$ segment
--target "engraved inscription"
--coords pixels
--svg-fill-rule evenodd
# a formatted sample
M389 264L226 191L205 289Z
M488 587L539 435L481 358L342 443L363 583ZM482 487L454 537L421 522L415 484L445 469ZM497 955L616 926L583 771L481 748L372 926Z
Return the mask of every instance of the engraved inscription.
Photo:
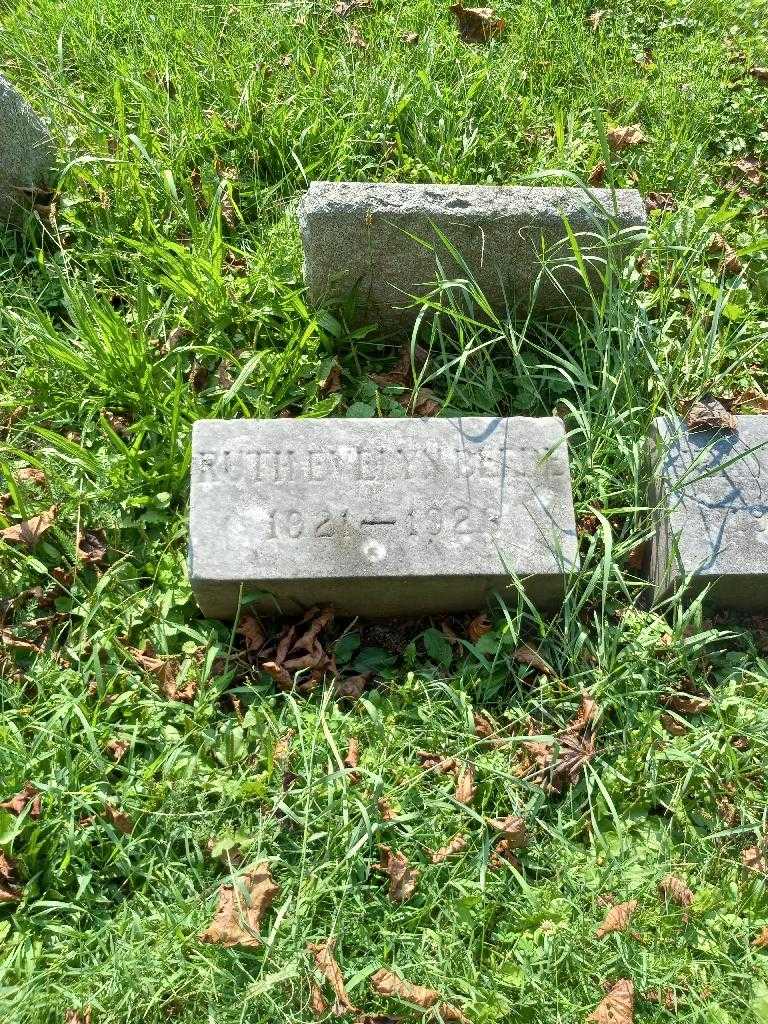
M455 447L428 444L419 446L340 445L326 448L282 449L263 449L238 446L197 451L193 468L200 482L231 484L259 482L274 484L301 482L332 483L382 483L401 480L459 480L464 479L495 480L529 471L531 465L544 458L549 450L546 446L517 447L494 444Z
M347 508L332 510L328 508L300 509L288 507L268 510L264 540L268 541L339 537L352 532L365 534L374 531L399 531L410 537L464 536L469 537L498 532L501 516L485 508L460 504L441 505L433 503L425 506L416 507L412 505L398 512L363 515L357 514Z

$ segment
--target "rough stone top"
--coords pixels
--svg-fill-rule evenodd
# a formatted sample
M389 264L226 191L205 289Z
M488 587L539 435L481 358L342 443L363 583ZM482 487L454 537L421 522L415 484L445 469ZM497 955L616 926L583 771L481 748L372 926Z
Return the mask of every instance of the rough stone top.
M48 130L23 97L7 80L0 76L0 214L13 213L24 204L24 195L16 189L31 189L46 184L46 176L53 159L53 144Z
M683 423L675 419L660 418L654 421L658 471L657 489L669 513L668 527L671 564L677 564L681 573L694 572L712 577L745 576L768 573L768 417L756 415L737 416L738 431L689 431Z
M559 228L562 224L562 216L591 215L603 222L609 215L628 226L643 226L648 218L642 198L637 190L569 187L513 186L312 181L299 206L300 223L305 219L308 211L348 212L353 214L362 205L378 215L415 214L434 217L438 223L447 217L456 220L523 218L532 223L555 217Z
M190 525L190 574L193 581L215 581L485 576L561 573L576 563L576 539L567 448L562 422L556 418L467 418L244 420L199 421L194 425Z

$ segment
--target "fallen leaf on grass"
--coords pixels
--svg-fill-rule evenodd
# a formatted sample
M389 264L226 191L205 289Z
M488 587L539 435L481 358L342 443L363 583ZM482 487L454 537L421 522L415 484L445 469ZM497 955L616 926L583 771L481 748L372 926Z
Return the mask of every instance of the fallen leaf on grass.
M401 349L399 357L393 368L388 372L372 375L371 379L380 386L385 387L392 386L413 387L416 381L415 374L423 369L429 356L428 350L418 345L405 344Z
M578 713L575 717L566 727L565 732L571 734L593 729L597 721L599 714L599 707L597 703L586 691L582 691L580 699L580 705Z
M17 879L16 873L15 862L0 851L0 904L5 903L15 903L20 901L23 894L23 890Z
M678 998L674 989L668 987L666 988L652 988L643 992L643 998L650 1002L654 1002L658 1004L671 1012L677 1012L678 1008Z
M36 653L42 653L42 647L38 644L18 638L7 628L0 628L0 644L12 649L32 651Z
M319 639L321 633L334 619L333 609L328 608L320 609L316 607L309 610L299 622L284 628L274 646L274 655L259 666L277 681L278 688L287 691L294 687L294 673L303 672L302 678L297 688L300 693L310 693L327 672L336 673L335 659L326 653Z
M54 506L38 515L14 525L0 530L0 538L7 543L20 543L30 547L36 546L42 535L54 524L58 506Z
M124 835L128 835L132 834L135 826L132 820L126 812L109 803L104 806L104 815L109 822L119 831Z
M768 875L768 856L766 856L765 845L764 843L759 846L755 846L744 849L741 857L742 865L748 870L763 875Z
M359 782L360 778L359 772L355 771L359 762L359 739L353 735L349 740L346 754L344 758L344 766L349 770L348 777L351 783L355 783Z
M340 1016L349 1012L356 1012L356 1009L349 998L341 971L333 953L335 946L336 940L332 938L320 943L310 943L307 948L313 954L316 967L330 984L334 992L336 999L332 1011L335 1016Z
M632 915L636 910L639 904L634 899L617 905L609 909L596 932L596 937L599 939L610 933L624 931L628 926Z
M437 1005L438 1014L446 1021L468 1022L460 1009L448 1003L440 1002L441 998L439 992L404 980L389 970L382 968L371 976L371 985L375 992L385 998L397 998L425 1010Z
M322 397L326 397L329 395L342 391L342 373L340 365L334 362L325 380L321 382L319 390Z
M246 651L257 654L265 644L267 639L261 624L255 615L251 612L247 612L242 616L236 631L240 635L244 637Z
M764 948L768 947L768 927L763 927L760 933L752 940L752 945L758 948Z
M501 833L503 837L506 841L510 849L519 849L525 847L528 841L527 828L524 818L518 816L510 815L505 817L488 819L489 826Z
M79 1010L70 1009L65 1012L65 1024L92 1024L92 1014L90 1006Z
M84 531L80 533L78 537L77 554L78 559L88 564L102 564L107 552L106 534L102 529Z
M143 651L130 647L125 648L143 669L155 676L159 683L162 692L168 699L186 703L194 702L197 690L197 682L193 679L189 679L183 687L178 686L178 676L181 670L180 660L175 656L158 657L149 646Z
M371 10L373 6L372 0L337 0L333 7L333 14L343 19L352 13L364 10Z
M36 819L40 817L41 813L41 795L38 789L30 783L27 783L20 792L5 802L0 803L0 809L5 810L14 815L19 815L31 804L29 817Z
M418 869L411 867L405 855L400 851L393 853L388 846L382 845L378 848L380 852L380 863L374 867L388 876L389 882L388 890L390 899L395 903L402 903L407 901L415 890L420 874Z
M662 896L671 901L676 903L681 906L687 908L692 904L694 894L684 881L678 877L668 873L659 883L658 888Z
M516 661L531 666L546 675L552 677L555 675L554 669L544 660L538 652L525 643L513 651L512 658Z
M239 176L236 168L227 166L218 158L214 161L216 173L220 180L219 200L222 219L227 227L232 230L238 227L240 218L233 197L233 183Z
M504 744L499 738L500 728L489 713L484 710L473 712L473 723L476 736L484 740L491 740L498 744Z
M665 707L680 714L699 714L708 709L711 705L711 700L707 698L693 694L683 693L676 693L665 696L662 701Z
M437 864L442 863L451 857L457 855L465 850L468 844L467 838L461 835L457 835L444 846L434 851L431 851L430 859L433 864Z
M218 906L212 922L198 937L201 942L216 944L226 947L242 946L255 949L261 945L259 934L261 924L266 913L280 892L280 886L273 881L268 862L262 862L252 871L247 873L235 884L224 885L220 887Z
M585 1019L592 1024L634 1024L634 1005L635 1001L634 984L630 979L621 979L612 985L608 993L599 1004L594 1012Z
M124 740L112 739L106 744L105 751L117 764L130 748L130 742Z
M414 45L418 44L420 38L419 33L415 32L407 32L400 36L400 41L407 45Z
M41 486L46 483L46 477L44 472L34 467L24 467L13 474L17 480L32 483Z
M476 792L475 781L475 770L473 765L465 763L458 771L456 775L456 781L454 797L457 802L467 805L473 801Z
M341 699L353 702L358 700L362 695L367 685L371 678L369 674L359 674L351 676L345 677L337 679L334 684L335 694Z
M714 233L710 239L707 248L709 254L716 255L721 257L720 262L722 268L726 273L733 274L741 273L743 269L743 265L735 250L720 233Z
M660 718L660 722L665 731L674 736L682 736L687 734L689 730L689 726L677 718L673 715L667 713L663 713Z
M485 614L480 614L471 620L468 626L467 631L468 638L475 643L484 635L490 632L492 628L492 624Z
M315 1016L322 1017L328 1012L328 1004L319 986L314 980L310 980L310 989L309 1004L311 1009Z
M361 50L366 50L368 45L359 28L355 24L351 24L348 29L348 39L350 45Z
M627 126L619 126L607 132L607 139L610 149L614 151L622 151L646 143L647 139L640 125L636 124Z
M589 24L593 31L597 31L607 15L607 10L599 9L592 12L586 19L587 23Z
M595 736L591 734L583 736L566 730L557 737L557 744L544 741L524 741L521 745L521 762L518 774L540 785L549 793L560 794L579 780L587 763L591 761L596 752Z
M454 3L450 8L456 19L462 41L469 43L486 43L503 32L505 27L505 21L495 15L492 9L488 7L478 8L466 8L460 3Z
M397 399L398 403L412 415L419 417L436 417L442 408L442 403L429 388L414 389L409 395L404 395Z
M607 172L606 163L601 160L593 167L588 176L588 184L594 187L599 187L604 184Z
M738 172L752 185L759 185L762 181L762 173L760 161L757 158L748 156L735 161L731 166Z
M736 417L727 410L717 399L710 395L705 395L699 400L693 403L687 412L684 418L685 423L691 432L710 430L736 431L738 427Z
M663 212L675 212L678 207L677 201L671 193L665 192L649 191L645 198L645 207L648 212L658 211Z
M768 67L759 67L755 66L750 68L748 73L759 82L768 82Z
M458 763L455 757L431 753L424 751L418 751L418 756L424 769L428 771L433 771L444 774L455 774L458 767Z
M377 806L382 820L387 822L395 820L397 817L397 812L389 800L384 797L382 797L377 800Z

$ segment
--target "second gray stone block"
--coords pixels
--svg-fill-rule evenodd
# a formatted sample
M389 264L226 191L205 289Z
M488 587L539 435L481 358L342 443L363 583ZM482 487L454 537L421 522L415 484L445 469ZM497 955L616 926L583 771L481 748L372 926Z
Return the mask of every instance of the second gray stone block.
M588 294L576 266L565 224L575 234L594 289L600 291L599 277L611 246L618 259L641 237L647 214L638 191L602 189L312 182L300 206L299 220L305 255L305 277L311 301L318 305L333 303L353 293L357 299L356 316L358 323L378 323L383 329L402 334L410 331L419 310L413 297L429 294L438 279L472 278L497 316L503 317L509 309L534 307L560 313L584 304ZM460 289L453 290L454 298L463 306Z

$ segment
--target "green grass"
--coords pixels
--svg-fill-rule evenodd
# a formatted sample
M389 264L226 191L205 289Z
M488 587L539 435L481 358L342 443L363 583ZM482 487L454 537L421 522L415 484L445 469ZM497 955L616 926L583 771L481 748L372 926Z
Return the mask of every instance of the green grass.
M768 1022L767 952L750 944L768 921L765 879L741 868L741 851L766 833L767 621L712 618L698 606L653 608L634 569L633 552L647 535L643 438L652 417L705 391L750 403L768 391L765 210L768 205L768 86L746 72L768 64L768 20L761 2L612 2L598 33L584 22L591 9L579 0L499 3L508 30L488 48L462 45L446 5L385 2L341 20L327 5L0 2L3 71L51 120L59 139L61 192L54 223L0 236L0 460L7 501L0 528L57 505L56 521L34 550L0 544L4 636L44 645L44 651L0 648L0 800L31 782L43 792L41 817L0 812L0 850L16 860L22 903L0 905L0 1017L11 1024L48 1024L91 1005L93 1024L309 1021L310 942L333 936L352 1000L363 1009L417 1021L419 1012L373 995L368 978L382 965L438 990L477 1023L578 1024L598 1005L605 982L630 977L638 990L636 1021L723 1024ZM330 683L309 696L281 693L242 656L243 637L198 615L184 574L190 425L200 416L403 415L398 392L370 380L398 355L374 333L350 335L342 315L317 317L304 304L294 206L309 178L515 183L546 170L585 177L602 156L605 129L640 122L649 143L611 158L609 181L674 194L679 210L653 218L643 264L613 283L591 314L565 327L515 321L435 335L425 377L447 413L563 414L568 428L584 566L559 614L541 620L513 597L492 611L494 630L472 644L462 619L450 623L463 642L451 648L435 622L410 623L404 634L337 620L326 636L345 672L371 670L374 680L356 704L338 703ZM514 773L526 734L556 735L575 715L583 689L600 704L596 754L575 785L559 796ZM281 888L256 951L201 944L220 885L265 858ZM169 700L130 652L149 647L177 658L198 689L193 703ZM422 872L414 897L395 906L373 867L379 842L401 850ZM487 817L523 814L531 837L518 870L488 867L495 840ZM470 807L454 801L451 778L422 770L420 749L469 759L479 788ZM670 693L694 687L711 702L675 737L660 722ZM603 894L640 903L630 931L596 940ZM101 567L76 561L77 529L105 530L109 554ZM673 871L695 891L689 913L659 897L657 883ZM716 230L739 252L744 273L724 275L707 247ZM733 193L734 161L748 155L765 161L764 181ZM498 749L480 743L471 721L484 708L509 732ZM469 843L459 859L433 866L427 854L462 831ZM512 657L522 639L540 650L555 672L544 676ZM126 836L103 816L107 802L126 810L136 827ZM680 999L677 1015L640 994L669 986ZM349 736L360 738L359 781L342 766ZM328 396L321 386L337 360L343 389ZM22 465L44 470L44 486L14 476ZM112 739L129 744L118 764L106 750ZM364 34L367 51L349 45L350 23ZM381 820L380 797L397 807L396 821ZM274 749L294 729L286 763Z

